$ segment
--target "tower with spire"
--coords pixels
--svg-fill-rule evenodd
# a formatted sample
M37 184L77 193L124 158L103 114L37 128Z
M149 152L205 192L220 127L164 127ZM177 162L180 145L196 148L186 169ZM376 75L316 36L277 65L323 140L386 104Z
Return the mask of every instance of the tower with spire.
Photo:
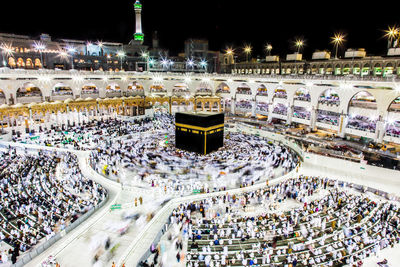
M134 41L140 42L140 44L142 44L144 40L144 35L142 31L141 14L142 9L142 5L139 0L136 0L134 4L134 8L136 16L136 30L134 36Z

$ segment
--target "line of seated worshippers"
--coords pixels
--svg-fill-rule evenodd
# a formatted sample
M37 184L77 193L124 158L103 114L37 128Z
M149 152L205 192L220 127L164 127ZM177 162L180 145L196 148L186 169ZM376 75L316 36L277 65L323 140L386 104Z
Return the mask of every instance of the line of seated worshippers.
M399 219L400 211L398 205L381 199L373 200L366 195L341 189L337 181L324 178L300 176L262 190L238 195L227 195L206 199L199 202L183 204L174 210L171 217L171 224L179 224L183 233L188 239L188 252L186 258L188 266L248 266L259 264L267 266L285 264L292 264L292 266L338 266L354 263L382 249L399 241ZM297 201L303 206L284 212L274 210L253 216L246 216L246 210L251 206L258 206L264 209L273 207L275 202L285 202L288 198ZM309 199L324 193L326 195L317 200Z
M23 252L27 251L43 240L48 239L76 220L81 215L100 203L106 196L107 192L102 186L84 177L79 170L76 156L68 153L60 153L40 151L35 155L25 152L21 154L10 148L7 152L0 152L0 194L1 198L0 207L0 239L12 247L14 258L18 256L20 251ZM60 174L56 175L57 167Z
M76 149L82 149L86 148L93 149L100 143L104 142L106 137L118 137L140 132L148 131L161 127L159 126L166 127L173 124L173 118L168 114L156 114L155 119L147 118L139 119L132 121L124 121L116 119L111 119L102 121L100 120L91 121L83 125L70 126L64 131L60 129L56 130L48 130L42 133L39 133L40 138L33 138L29 135L26 135L20 138L16 137L13 137L13 141L31 144L36 144L50 146L66 146L71 145Z
M159 140L151 136L143 136L139 139L119 140L113 141L109 144L104 144L91 154L91 167L99 173L104 173L103 166L108 166L105 174L118 176L122 168L132 171L142 177L142 181L152 186L165 187L167 192L178 191L192 192L192 186L202 190L204 186L204 177L209 173L225 173L214 180L223 180L225 176L241 171L243 180L248 177L247 184L255 183L258 176L254 175L255 171L265 170L267 163L271 162L271 168L267 167L269 171L280 166L288 171L294 168L297 164L297 156L287 148L269 143L268 139L251 135L231 133L229 139L225 139L225 146L230 149L222 149L205 156L190 152L182 151L177 152L174 146L159 146ZM194 183L185 183L185 178L197 173ZM164 179L160 173L169 179ZM156 172L157 175L148 175ZM215 187L214 191L220 190Z

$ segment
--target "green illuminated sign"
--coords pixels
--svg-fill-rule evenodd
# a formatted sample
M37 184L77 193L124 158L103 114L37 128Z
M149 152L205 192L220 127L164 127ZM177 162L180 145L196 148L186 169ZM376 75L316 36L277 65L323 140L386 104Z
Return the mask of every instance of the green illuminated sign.
M144 34L142 33L135 33L134 36L134 40L141 41L145 40L144 39Z
M135 9L141 9L142 7L143 6L139 3L135 3L134 6Z
M121 204L115 204L110 206L112 207L109 209L113 210L117 209L121 209Z

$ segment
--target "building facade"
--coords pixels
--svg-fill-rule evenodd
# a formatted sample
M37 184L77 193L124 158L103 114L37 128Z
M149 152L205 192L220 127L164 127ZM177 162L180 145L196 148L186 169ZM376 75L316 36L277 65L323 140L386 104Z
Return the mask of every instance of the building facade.
M367 56L364 50L348 50L343 58L330 58L330 53L326 52L314 52L312 60L305 60L300 57L300 60L290 60L289 54L284 61L277 56L267 56L265 60L261 62L235 62L233 55L224 55L221 67L221 73L260 75L305 75L328 76L345 76L370 77L379 77L390 78L400 76L400 55L397 47L389 50L387 56ZM327 56L316 56L322 54Z
M314 130L325 130L341 137L367 138L376 142L392 142L400 144L400 85L395 81L387 81L383 79L370 80L344 79L310 79L291 77L261 77L257 75L229 75L217 74L209 75L192 73L188 74L173 73L99 72L39 70L1 70L0 75L0 110L5 120L23 107L25 114L15 113L20 122L29 112L29 107L40 105L43 101L46 105L69 102L93 101L97 103L110 101L115 98L122 100L129 98L144 99L145 107L163 107L170 112L185 110L223 111L244 116L258 116L270 121L280 121L288 124L297 123Z

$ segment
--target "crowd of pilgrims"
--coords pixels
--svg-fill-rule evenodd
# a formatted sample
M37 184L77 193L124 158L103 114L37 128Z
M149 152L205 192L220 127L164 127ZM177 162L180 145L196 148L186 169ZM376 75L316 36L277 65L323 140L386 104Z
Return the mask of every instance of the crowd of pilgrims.
M93 150L91 157L91 166L97 171L112 179L122 181L127 177L134 177L139 181L135 185L158 187L166 192L190 192L194 190L202 190L206 192L248 185L260 180L260 177L270 177L274 175L273 169L280 167L287 171L293 169L298 163L297 155L280 145L270 143L267 139L251 135L232 133L225 138L225 146L221 149L206 156L175 149L174 144L174 117L164 113L156 113L154 117L130 121L112 119L88 122L83 125L71 126L66 130L53 129L33 137L29 135L21 137L16 137L14 141L32 144L78 149Z
M237 133L230 133L226 135L224 147L208 155L203 155L176 149L174 143L174 128L173 119L168 116L160 116L154 120L143 124L139 128L140 134L121 139L109 139L105 142L99 143L96 150L91 153L91 165L94 170L105 175L119 180L123 183L130 183L121 179L127 176L131 179L136 178L140 185L156 187L167 192L180 192L184 194L190 193L194 190L202 190L206 192L220 190L232 187L238 187L254 183L265 177L273 177L273 169L280 167L287 172L297 166L298 160L296 155L285 147L271 143L266 139L256 136ZM150 123L152 131L147 130Z
M78 150L87 149L93 149L100 143L105 142L105 140L111 139L137 132L148 131L155 128L154 120L147 118L138 120L128 121L110 118L106 120L95 120L79 125L69 126L65 129L61 129L58 127L33 136L31 135L25 135L21 137L13 137L13 141L30 144L34 144L48 146L55 146L65 148L73 148ZM168 116L169 115L155 116L158 117Z
M106 198L107 192L102 186L83 176L79 170L76 156L69 153L60 153L45 151L18 151L14 148L10 148L5 151L0 152L0 194L1 198L0 207L0 239L11 247L9 251L0 255L2 263L7 262L10 254L12 263L16 262L18 256L29 250L40 242L48 239L75 221L80 216L97 205Z
M400 209L397 202L387 200L370 193L365 193L365 189L357 190L343 182L326 178L301 176L257 190L239 194L226 194L215 197L209 197L200 201L181 204L173 210L169 220L168 229L179 229L174 236L168 238L174 242L184 241L187 245L187 249L178 249L176 260L186 259L186 266L329 266L361 266L365 258L377 254L380 250L398 243L400 239L399 234ZM158 245L157 253L150 256L141 266L159 266L153 263L163 263L163 249Z

